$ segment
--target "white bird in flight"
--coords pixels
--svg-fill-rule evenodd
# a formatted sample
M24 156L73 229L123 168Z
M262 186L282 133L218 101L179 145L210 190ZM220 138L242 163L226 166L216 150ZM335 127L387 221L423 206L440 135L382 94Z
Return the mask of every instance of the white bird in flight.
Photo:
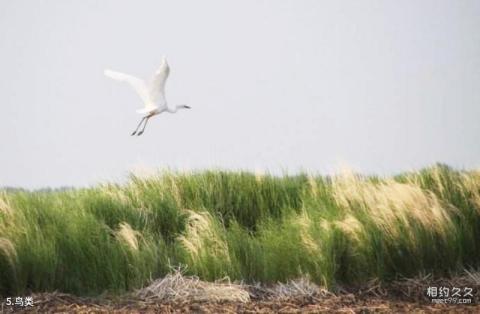
M104 73L106 76L115 80L126 82L130 84L140 97L145 105L144 108L137 110L138 113L146 115L141 120L137 127L131 135L135 135L140 136L145 130L147 123L150 118L163 112L175 113L180 109L190 109L190 107L186 105L178 105L172 108L168 107L165 97L165 84L170 71L166 58L162 57L162 62L160 66L153 76L150 82L148 83L136 77L126 74L106 69ZM145 121L143 128L138 132L141 125Z

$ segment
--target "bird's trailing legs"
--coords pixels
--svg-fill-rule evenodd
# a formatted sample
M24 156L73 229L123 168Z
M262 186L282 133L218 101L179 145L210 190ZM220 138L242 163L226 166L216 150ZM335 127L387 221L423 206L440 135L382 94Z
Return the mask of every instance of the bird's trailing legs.
M132 132L131 136L134 136L137 132L142 123L146 118L147 120L147 116L146 116L144 117L143 117L138 125L134 131L135 132ZM140 135L139 133L138 135Z
M145 129L149 119L151 116L148 116L144 118L146 118L146 119L143 127L141 131L139 132L138 132L137 136L138 136L142 135Z

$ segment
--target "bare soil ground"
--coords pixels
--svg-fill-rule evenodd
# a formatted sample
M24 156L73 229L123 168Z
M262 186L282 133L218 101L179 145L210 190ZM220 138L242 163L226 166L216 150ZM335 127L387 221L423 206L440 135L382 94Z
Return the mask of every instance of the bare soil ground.
M352 294L347 294L336 296L331 296L321 299L316 299L266 300L253 300L249 302L195 301L156 302L131 299L117 300L99 300L80 298L59 293L55 294L34 295L35 306L30 308L10 307L4 308L4 313L429 313L433 312L438 313L480 313L480 305L455 305L433 304L426 302L396 300L380 297L363 297Z
M333 293L319 287L304 279L268 287L257 285L232 284L228 282L207 283L192 277L185 277L177 273L155 281L148 287L124 296L107 296L92 298L74 296L57 292L33 294L34 307L0 307L0 313L480 313L479 278L474 276L463 276L450 279L434 279L428 276L411 279L405 279L386 284L374 280L364 285L355 287L340 287ZM426 293L428 287L472 288L471 304L434 304Z
M332 297L320 300L300 300L296 299L288 300L251 301L247 303L237 302L206 302L190 302L186 301L168 302L146 302L139 300L124 300L116 302L108 301L88 301L70 296L49 295L37 296L36 305L32 308L17 308L11 307L3 309L5 313L429 313L433 312L440 313L444 312L451 313L480 313L480 305L446 305L412 302L396 300L390 300L383 298L359 298L354 295L347 295Z

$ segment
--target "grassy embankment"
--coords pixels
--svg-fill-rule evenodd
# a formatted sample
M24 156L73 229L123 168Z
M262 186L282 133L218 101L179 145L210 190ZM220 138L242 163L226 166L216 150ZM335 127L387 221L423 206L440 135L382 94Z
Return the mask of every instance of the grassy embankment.
M140 178L132 176L126 185L104 185L91 188L57 192L16 192L0 193L0 295L19 295L35 291L57 290L79 294L96 294L104 291L121 292L140 287L150 279L165 275L173 265L187 265L187 273L199 275L202 279L213 280L228 276L233 280L272 282L305 276L317 283L332 288L337 283L353 283L375 278L387 280L400 276L412 276L422 271L440 274L480 265L480 171L458 171L440 165L412 173L407 173L391 178L366 177L350 174L328 177L302 175L278 177L240 172L211 171L187 174L163 173L156 177Z

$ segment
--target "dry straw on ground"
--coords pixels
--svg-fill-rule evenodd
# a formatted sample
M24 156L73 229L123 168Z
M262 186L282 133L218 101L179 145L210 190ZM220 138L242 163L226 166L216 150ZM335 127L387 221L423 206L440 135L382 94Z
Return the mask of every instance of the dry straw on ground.
M32 296L35 304L34 308L11 307L12 312L16 312L61 313L173 313L195 312L208 313L235 313L239 312L280 313L328 313L332 312L343 313L412 313L436 312L461 313L478 313L480 309L479 298L476 292L471 304L433 304L425 295L426 288L430 286L464 287L469 286L477 291L480 286L480 273L471 270L448 279L444 278L434 278L430 275L420 275L415 278L407 278L386 284L374 279L367 284L360 287L344 287L348 289L337 289L335 294L319 287L305 278L268 286L260 285L231 284L223 282L211 283L202 282L195 277L185 277L179 270L175 270L172 274L157 280L147 287L136 292L134 296L130 294L120 297L85 298L57 292L36 294Z
M249 293L244 289L242 285L233 284L229 282L210 282L200 281L198 277L191 276L183 276L181 271L177 270L163 278L156 280L146 287L136 292L137 296L143 299L156 299L160 301L212 301L249 302L250 298Z

